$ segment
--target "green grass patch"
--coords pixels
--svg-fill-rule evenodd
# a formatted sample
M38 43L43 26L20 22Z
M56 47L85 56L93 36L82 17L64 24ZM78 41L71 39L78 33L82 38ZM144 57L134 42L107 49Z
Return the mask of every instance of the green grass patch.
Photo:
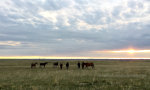
M38 68L32 69L30 68L30 64L33 62L45 62L41 60L0 60L0 90L149 90L150 88L150 62L148 61L86 61L89 62L93 62L95 65L95 69L90 68L82 70L77 68L77 61L69 61L70 65L70 66L69 70L66 70L65 66L61 71L60 68L54 68L53 65L53 61L47 61L49 62L46 68L39 68L39 66L36 67ZM58 61L65 64L68 61Z

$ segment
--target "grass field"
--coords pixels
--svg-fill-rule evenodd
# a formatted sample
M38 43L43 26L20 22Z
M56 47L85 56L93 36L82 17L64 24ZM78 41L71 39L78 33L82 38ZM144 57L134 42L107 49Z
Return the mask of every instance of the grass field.
M125 61L120 61L116 60L110 61L112 60L106 61L84 61L87 62L93 62L95 65L95 69L90 68L82 70L83 69L78 69L76 63L79 61L69 61L70 65L70 66L69 70L66 70L64 66L62 71L58 68L53 68L53 67L52 63L55 61L47 61L49 62L45 69L43 68L39 68L39 65L37 68L33 69L30 68L30 64L33 62L44 62L46 61L38 60L0 60L0 90L150 90L150 61L143 60ZM68 61L60 61L59 62L65 63Z

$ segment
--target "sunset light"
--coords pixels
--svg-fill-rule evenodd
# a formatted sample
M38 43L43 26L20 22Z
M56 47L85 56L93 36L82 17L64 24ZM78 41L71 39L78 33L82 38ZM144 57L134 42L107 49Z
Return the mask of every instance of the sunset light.
M131 49L129 50L124 50L112 51L110 52L117 53L127 53L131 54L138 53L150 53L150 50L137 50Z

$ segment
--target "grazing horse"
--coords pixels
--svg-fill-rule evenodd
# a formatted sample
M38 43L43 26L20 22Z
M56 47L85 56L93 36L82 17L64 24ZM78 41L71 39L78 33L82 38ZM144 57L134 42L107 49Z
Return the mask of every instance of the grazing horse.
M85 63L83 61L82 63L82 69L84 69L84 67Z
M60 69L64 68L63 67L63 64L61 62L60 64Z
M80 62L77 63L78 69L80 69Z
M69 69L69 62L66 63L66 68Z
M36 64L39 64L37 63L31 63L31 68L36 68Z
M83 69L85 65L86 67L86 68L90 66L93 68L94 68L94 64L92 63L82 63L82 65Z
M54 65L52 66L57 67L59 65L58 62L56 62L52 64Z
M47 63L48 65L48 62L44 62L46 63L40 63L40 67L42 67L43 65L44 69Z

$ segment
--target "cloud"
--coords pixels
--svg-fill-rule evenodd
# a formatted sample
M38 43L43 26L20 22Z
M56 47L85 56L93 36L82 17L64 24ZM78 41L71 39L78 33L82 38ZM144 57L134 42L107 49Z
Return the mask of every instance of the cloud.
M4 45L5 47L5 45L10 46L17 46L21 45L21 42L9 41L2 41L1 40L0 45Z
M74 56L76 55L80 56L85 55L90 55L89 51L103 50L110 49L116 49L127 48L131 46L144 49L149 49L149 33L150 33L149 29L150 25L149 26L150 20L149 8L150 2L147 0L140 1L134 0L99 0L101 1L93 0L83 0L85 1L77 0L38 0L34 1L28 0L2 0L0 3L0 37L1 45L0 49L5 49L7 52L17 48L13 55L57 55L70 55ZM1 56L5 54L0 53Z

